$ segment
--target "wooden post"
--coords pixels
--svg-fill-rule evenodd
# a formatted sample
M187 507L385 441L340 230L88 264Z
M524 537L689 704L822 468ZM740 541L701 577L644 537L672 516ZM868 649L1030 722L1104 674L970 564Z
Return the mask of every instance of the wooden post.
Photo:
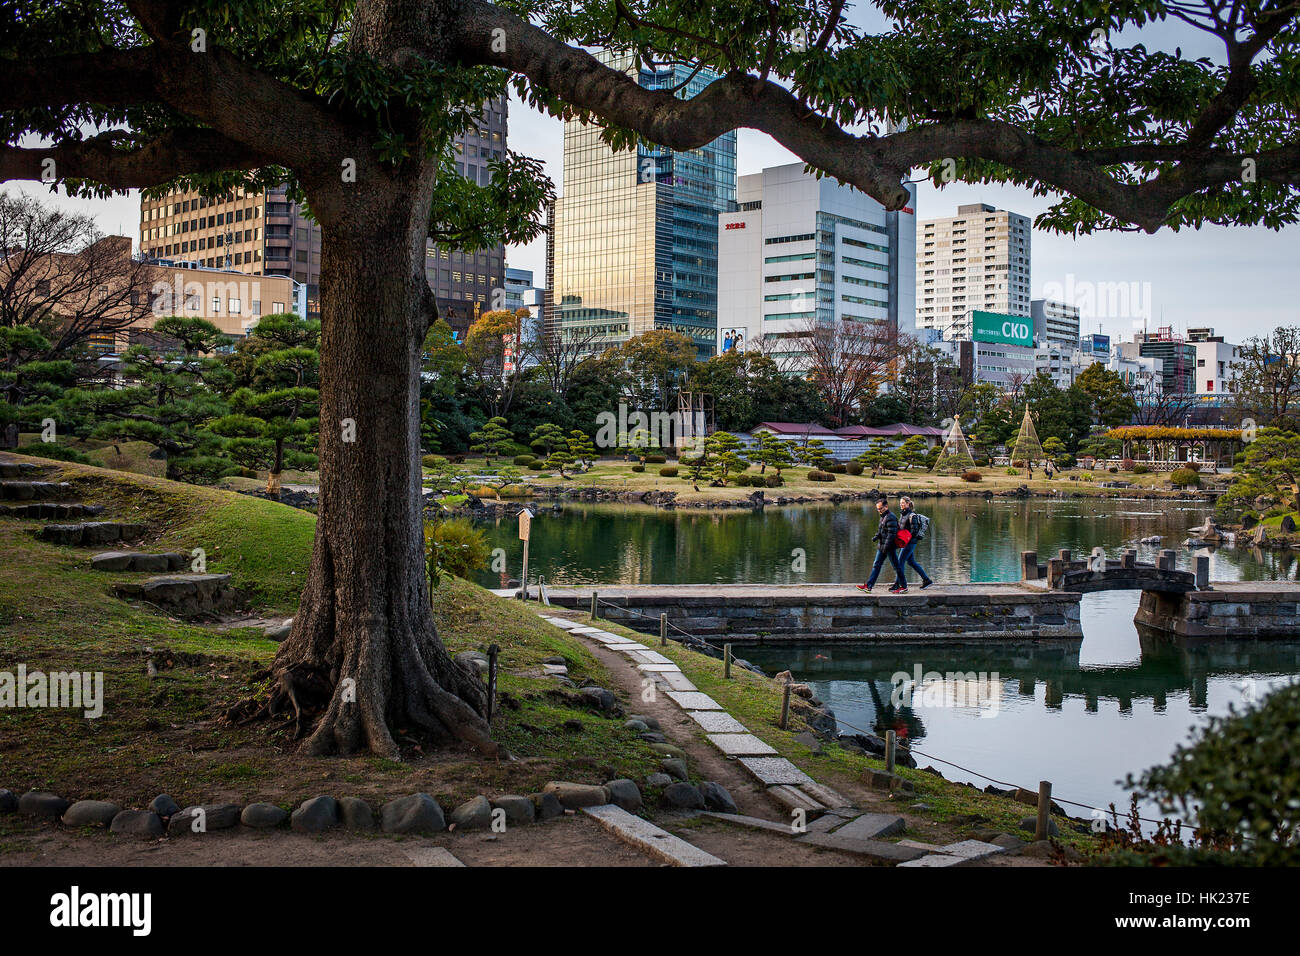
M728 643L723 646L724 676L727 679L731 679L732 645Z
M591 596L590 612L590 616L594 621L598 616L598 594L594 590Z
M1052 784L1048 781L1040 781L1035 832L1035 841L1047 840L1049 831Z
M893 730L887 730L885 737L885 772L890 773L894 771L896 755L896 732Z
M781 714L779 726L782 730L788 729L788 722L790 705L791 689L791 683L784 684Z
M498 664L499 646L495 644L491 644L488 649L488 683L487 706L487 719L490 725L495 707L495 700Z
M1064 565L1068 565L1070 563L1072 554L1070 549L1059 549L1058 556Z
M659 630L661 646L667 646L667 616L665 612L660 614Z
M521 589L520 596L524 601L528 600L529 591L528 582L528 558L529 542L526 538L523 543L523 552L521 578Z
M1176 564L1176 552L1172 549L1162 549L1159 553L1158 566L1160 570L1171 571L1175 570Z

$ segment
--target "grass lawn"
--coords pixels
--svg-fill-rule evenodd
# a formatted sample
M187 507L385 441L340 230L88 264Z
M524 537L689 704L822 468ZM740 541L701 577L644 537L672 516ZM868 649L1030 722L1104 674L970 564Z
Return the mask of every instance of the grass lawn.
M890 495L919 492L970 493L1001 492L1026 486L1035 494L1061 493L1090 496L1116 496L1138 490L1145 493L1176 494L1180 492L1169 484L1168 473L1133 474L1069 470L1048 481L1038 470L1031 482L1023 468L1014 475L1007 474L1007 467L976 468L983 476L980 482L965 482L959 476L933 474L923 470L892 472L880 478L836 474L833 482L808 481L809 468L797 467L783 470L784 486L762 489L767 496L827 498L835 494L878 490ZM588 472L578 472L563 480L557 473L524 471L521 481L537 489L597 488L620 493L641 493L654 490L677 492L677 502L740 501L748 498L757 488L729 484L726 488L715 488L702 481L699 492L695 492L686 469L679 466L678 478L660 477L659 469L667 466L648 464L642 474L631 470L633 463L601 458ZM470 458L458 468L476 473L493 472L504 463L499 459L488 465L480 458ZM1100 483L1120 480L1131 484L1131 489L1102 488ZM758 475L758 466L751 466L744 474Z
M268 800L286 807L321 792L383 799L425 790L450 807L478 793L533 792L551 778L593 782L624 776L639 778L659 767L659 756L618 720L577 707L554 681L540 677L543 658L564 656L574 679L607 682L603 668L579 641L542 622L529 611L458 578L443 585L436 602L440 631L451 652L501 646L500 707L493 733L519 760L486 761L462 752L425 754L412 744L400 762L368 757L300 758L287 726L265 722L238 728L219 719L229 706L256 692L277 647L254 628L226 630L185 623L112 597L111 584L133 576L89 571L90 550L39 543L32 534L41 522L0 519L0 669L102 671L105 697L103 717L91 721L75 710L13 709L0 720L0 786L16 792L47 788L70 799L99 798L142 807L161 791L183 803ZM82 501L108 504L107 516L143 521L153 528L149 548L206 549L209 570L232 572L235 584L253 590L260 610L292 614L309 557L315 518L305 512L248 496L77 465L51 464L47 479L71 481ZM563 726L577 718L580 731Z

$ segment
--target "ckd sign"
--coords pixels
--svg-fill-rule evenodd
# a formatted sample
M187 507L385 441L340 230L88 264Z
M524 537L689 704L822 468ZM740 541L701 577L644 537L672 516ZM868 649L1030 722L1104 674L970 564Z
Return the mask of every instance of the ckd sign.
M1032 325L1027 318L977 310L972 312L972 337L975 341L1006 344L1027 347L1033 347Z

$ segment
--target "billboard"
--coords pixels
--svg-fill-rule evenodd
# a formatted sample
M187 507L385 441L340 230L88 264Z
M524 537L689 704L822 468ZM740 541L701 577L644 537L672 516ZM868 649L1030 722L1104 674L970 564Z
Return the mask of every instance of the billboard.
M1110 335L1095 334L1091 336L1092 342L1092 350L1093 354L1102 355L1109 355L1110 349Z
M1007 344L1024 347L1034 347L1032 318L1027 317L972 310L972 339L978 342Z

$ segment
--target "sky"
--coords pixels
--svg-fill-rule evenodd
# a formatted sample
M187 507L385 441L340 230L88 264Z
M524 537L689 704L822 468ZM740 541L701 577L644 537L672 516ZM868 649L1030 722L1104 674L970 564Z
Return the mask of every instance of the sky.
M1267 333L1280 325L1300 325L1300 227L1292 226L1276 232L1262 227L1207 227L1175 233L1108 233L1075 238L1034 229L1032 237L1031 280L1033 297L1063 298L1084 308L1081 333L1102 332L1116 339L1131 339L1135 329L1171 326L1178 331L1209 325L1232 342ZM1035 197L1028 189L1012 186L954 183L939 189L925 181L918 186L917 216L920 221L954 215L959 204L981 202L1032 217L1048 208L1050 197ZM512 94L509 113L509 147L542 160L559 193L563 194L562 122L527 107ZM1162 23L1113 37L1116 44L1142 43L1168 49L1179 46L1184 55L1223 59L1217 40L1181 24ZM59 193L56 203L94 215L102 232L138 237L139 197L137 192L104 200L76 200ZM738 176L799 160L766 135L742 129L738 138ZM544 238L526 246L507 248L507 265L532 270L536 286L545 283ZM873 29L883 24L872 7L850 8L850 21ZM27 183L7 185L34 194L48 194L48 187Z

